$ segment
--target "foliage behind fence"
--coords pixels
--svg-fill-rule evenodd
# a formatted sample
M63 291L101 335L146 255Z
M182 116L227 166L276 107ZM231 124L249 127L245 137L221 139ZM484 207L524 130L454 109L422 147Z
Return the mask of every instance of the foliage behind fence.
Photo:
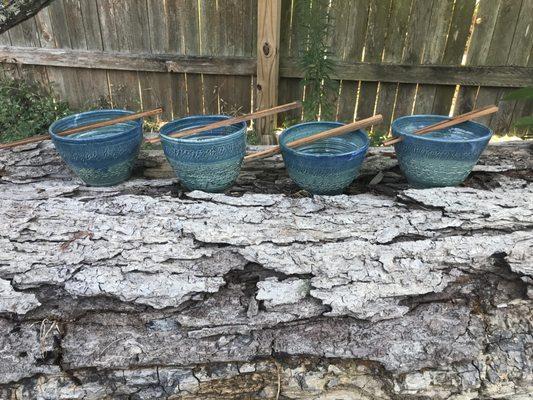
M66 62L66 56L42 56L32 66L32 52L23 64L4 63L4 74L30 77L38 81L51 82L72 107L83 108L103 98L118 107L145 108L164 105L167 119L198 113L241 113L250 111L254 103L253 64L256 52L257 0L57 0L36 16L0 36L0 46L16 46L19 55L20 47L83 50L96 59L103 50L108 56L102 66L108 69L85 68L75 51ZM475 107L498 102L514 87L524 86L533 71L533 0L472 0L332 0L329 15L331 27L328 39L332 56L338 65L330 101L337 119L347 121L381 112L385 118L384 130L395 116L416 113L458 114ZM305 41L302 25L298 23L298 3L306 0L282 0L279 99L279 104L303 97L301 74L295 61ZM155 66L159 56L211 56L220 63L214 67L174 72ZM533 113L533 103L509 101L501 104L502 112L484 120L498 131L509 131L513 121L521 116ZM136 57L130 70L125 70L121 59L113 60L114 54L130 53ZM295 122L301 116L294 113L280 118L279 124ZM470 66L468 70L456 68L461 65Z

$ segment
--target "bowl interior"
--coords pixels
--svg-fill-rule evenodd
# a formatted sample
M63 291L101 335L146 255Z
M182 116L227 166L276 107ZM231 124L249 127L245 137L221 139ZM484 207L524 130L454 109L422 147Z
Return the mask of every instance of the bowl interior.
M111 139L123 135L127 135L132 132L138 132L138 128L142 125L141 119L119 123L110 126L93 129L76 133L67 137L59 136L58 133L73 128L108 120L114 119L123 116L133 114L133 112L125 110L99 110L71 115L61 119L55 122L50 126L49 131L52 137L57 140L68 142L78 142L97 141Z
M413 132L428 126L442 121L449 120L449 117L436 115L414 115L399 118L394 121L392 125L393 132L395 136L405 136L424 141L432 141L452 143L461 143L487 140L492 134L492 130L484 125L471 121L467 121L457 125L440 130L435 131L422 135L418 135Z
M221 115L214 115L212 116L192 116L172 121L164 125L160 131L160 135L165 139L182 143L190 143L207 142L212 143L229 139L240 135L245 132L247 126L245 122L243 122L206 131L201 132L184 138L174 138L168 135L175 133L203 126L231 118L229 116Z
M287 147L287 143L303 138L331 129L344 125L342 123L332 122L309 122L295 125L287 129L280 135L279 142L283 150L294 155L316 157L333 157L345 155L356 154L364 151L368 148L369 142L368 137L365 131L361 130L352 131L340 136L320 140L294 148Z

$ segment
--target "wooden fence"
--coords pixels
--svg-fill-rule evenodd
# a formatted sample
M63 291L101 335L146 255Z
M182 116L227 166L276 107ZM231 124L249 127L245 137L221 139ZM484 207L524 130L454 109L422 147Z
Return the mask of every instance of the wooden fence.
M36 16L0 36L0 53L4 74L28 77L55 85L60 95L76 108L87 108L104 99L114 106L145 109L161 105L166 109L165 119L200 113L245 113L258 106L257 86L261 86L259 103L284 102L302 98L301 73L295 59L301 50L302 37L294 0L57 0ZM332 23L330 39L332 53L339 65L334 75L338 89L334 101L338 120L349 121L379 112L385 116L384 130L396 116L414 113L458 114L475 107L498 102L513 88L533 85L533 0L332 0L330 12ZM533 103L503 102L499 114L485 119L497 132L508 131L516 118L533 113ZM257 48L264 50L263 35L268 35L274 53L258 55ZM278 124L294 122L301 117L297 112L278 118ZM269 73L260 72L261 85L256 85L256 72L266 65ZM279 70L276 62L264 61L272 54L279 57ZM274 89L266 95L265 84Z

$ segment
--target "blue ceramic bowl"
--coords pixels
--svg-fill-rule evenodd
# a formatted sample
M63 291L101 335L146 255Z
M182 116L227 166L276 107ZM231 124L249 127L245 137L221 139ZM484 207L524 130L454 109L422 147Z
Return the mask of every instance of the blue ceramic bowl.
M310 122L295 125L283 131L279 138L283 158L290 177L302 188L313 194L330 195L341 194L353 181L357 176L369 146L369 141L366 132L362 130L353 131L341 136L321 140L296 148L286 147L289 142L344 125L336 122Z
M56 149L67 164L82 181L91 186L111 186L123 182L129 178L143 138L142 129L142 120L136 120L83 132L68 136L58 136L57 133L68 129L97 122L116 118L134 113L126 110L97 110L68 116L53 123L48 129Z
M229 188L237 179L245 153L246 145L246 123L240 123L200 133L184 138L172 138L169 134L209 124L229 118L223 115L215 115L213 116L192 116L169 122L161 128L160 135L165 155L172 166L181 183L189 190L201 190L207 192L221 192Z
M402 136L404 140L394 145L400 167L411 186L419 188L454 186L461 184L470 173L492 136L492 130L481 124L469 121L456 126L422 135L414 135L414 131L438 122L449 119L449 117L434 115L415 115L398 118L392 123L392 132L394 136Z

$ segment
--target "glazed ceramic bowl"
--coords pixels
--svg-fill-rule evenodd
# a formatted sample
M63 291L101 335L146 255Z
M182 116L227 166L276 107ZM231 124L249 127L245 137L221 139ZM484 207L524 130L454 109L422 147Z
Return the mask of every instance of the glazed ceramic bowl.
M237 179L245 153L246 143L246 123L240 123L203 132L184 138L172 138L169 134L206 125L229 118L223 115L215 115L213 116L192 116L169 122L161 128L160 135L165 155L172 166L181 183L189 190L201 190L207 192L221 192L229 188Z
M415 135L413 132L424 127L449 119L449 117L434 115L415 115L398 118L392 123L392 132L394 136L402 136L404 140L394 145L400 167L412 187L421 188L452 186L460 185L470 173L492 136L492 130L481 124L469 121L452 127L422 135Z
M297 185L313 194L330 195L340 194L351 184L358 174L369 145L367 133L362 130L353 131L341 136L321 140L295 148L287 147L287 143L327 130L342 126L342 123L324 121L304 123L295 125L283 131L279 138L283 158L289 175Z
M143 137L141 119L83 132L68 136L59 136L58 132L84 125L117 118L121 116L132 114L134 112L123 110L98 110L68 116L53 123L49 128L49 133L58 152L73 172L86 184L92 186L111 186L123 182L130 177Z

